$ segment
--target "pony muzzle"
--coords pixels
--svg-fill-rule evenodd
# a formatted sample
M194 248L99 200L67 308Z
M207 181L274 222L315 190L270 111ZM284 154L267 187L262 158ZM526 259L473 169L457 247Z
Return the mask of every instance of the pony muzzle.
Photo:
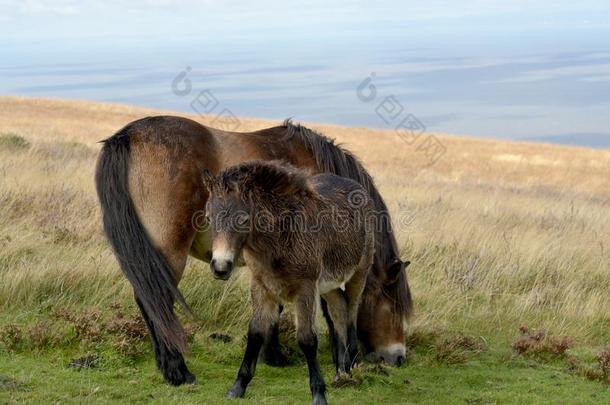
M367 360L375 362L381 362L385 363L389 365L397 366L401 366L406 360L406 347L402 344L396 343L382 348L375 352L369 353L367 356Z
M230 259L217 259L213 258L210 263L210 268L213 275L216 279L223 280L227 280L231 275L234 268L234 261Z

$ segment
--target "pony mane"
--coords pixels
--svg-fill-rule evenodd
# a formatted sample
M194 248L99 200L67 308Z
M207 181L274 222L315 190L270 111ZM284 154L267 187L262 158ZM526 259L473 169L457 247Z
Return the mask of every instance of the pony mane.
M376 245L374 260L374 266L381 269L387 269L392 262L399 258L398 246L393 231L389 211L371 176L356 157L350 152L339 144L335 144L334 140L299 124L294 124L290 119L286 119L282 125L286 132L286 139L296 138L302 142L313 156L320 171L331 173L357 181L366 189L375 206L375 213L377 220L375 227L375 235ZM387 288L399 312L405 317L411 316L412 308L412 300L406 277L405 271L401 271L398 276L397 281Z
M308 183L308 174L285 162L277 161L249 161L229 168L219 174L218 179L218 185L226 191L239 190L240 192L257 190L280 195L309 194L313 192Z

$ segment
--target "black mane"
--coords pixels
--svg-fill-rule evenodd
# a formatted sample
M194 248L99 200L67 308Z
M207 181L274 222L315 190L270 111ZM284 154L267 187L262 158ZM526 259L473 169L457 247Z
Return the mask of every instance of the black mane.
M282 125L286 130L286 138L291 139L296 137L304 144L314 157L318 168L323 172L327 172L352 179L361 184L368 192L374 203L377 217L375 237L376 243L374 262L374 267L379 270L384 271L388 269L392 263L399 259L399 253L397 243L393 231L389 211L382 197L377 189L371 176L355 156L333 140L315 131L298 124L295 124L288 118ZM399 273L397 282L391 285L387 291L392 297L399 311L407 318L412 311L412 300L405 273L404 271Z

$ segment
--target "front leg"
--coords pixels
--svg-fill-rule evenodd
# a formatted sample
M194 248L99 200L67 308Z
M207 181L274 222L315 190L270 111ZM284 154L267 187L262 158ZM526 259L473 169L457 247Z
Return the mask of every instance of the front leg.
M273 324L276 323L279 316L279 307L278 303L265 293L262 287L253 281L252 290L252 296L253 314L249 324L247 344L243 359L236 380L231 389L227 392L226 397L230 398L243 397L247 387L254 375L260 350Z
M297 328L297 338L299 346L306 357L309 371L310 389L313 397L312 402L313 405L326 405L325 392L326 388L317 357L318 342L316 330L316 312L318 296L316 282L311 282L304 285L296 302Z
M370 265L370 257L360 263L351 279L346 283L344 296L347 302L347 345L351 364L354 365L359 362L359 351L357 333L357 324L358 312L361 299Z
M264 342L260 355L260 359L266 364L273 367L283 367L289 364L288 358L282 351L279 339L279 322L275 322L271 327ZM283 310L283 306L279 305L279 311L280 317Z
M321 301L321 306L322 312L327 324L329 339L329 344L331 351L333 362L336 366L338 363L338 353L337 355L338 340L333 321L329 313L328 304L324 298L319 301Z

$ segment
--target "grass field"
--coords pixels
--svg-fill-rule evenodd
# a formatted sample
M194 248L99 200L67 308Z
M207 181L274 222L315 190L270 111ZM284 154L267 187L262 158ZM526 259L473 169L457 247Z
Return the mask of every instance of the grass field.
M355 372L353 385L328 388L331 403L610 403L609 373L610 327L610 151L539 144L503 142L435 134L448 151L436 164L429 166L423 153L390 131L311 124L313 128L337 139L361 158L374 177L391 210L403 257L412 261L408 272L417 311L408 328L409 359L401 369L364 365ZM86 102L0 97L0 402L154 402L219 403L230 386L240 362L248 313L247 275L243 274L226 283L213 280L206 265L191 259L181 286L198 319L184 318L192 340L187 362L200 381L196 386L174 388L165 384L156 369L143 324L137 315L130 290L101 232L100 215L93 184L93 172L100 141L134 119L163 112L125 106ZM309 400L306 366L295 345L289 322L284 322L284 336L294 364L283 370L261 365L243 403L304 403ZM246 131L278 124L268 121L241 118L240 130ZM321 346L324 375L329 383L334 373L327 345ZM230 343L209 337L213 333L231 336ZM213 117L193 117L207 125Z

